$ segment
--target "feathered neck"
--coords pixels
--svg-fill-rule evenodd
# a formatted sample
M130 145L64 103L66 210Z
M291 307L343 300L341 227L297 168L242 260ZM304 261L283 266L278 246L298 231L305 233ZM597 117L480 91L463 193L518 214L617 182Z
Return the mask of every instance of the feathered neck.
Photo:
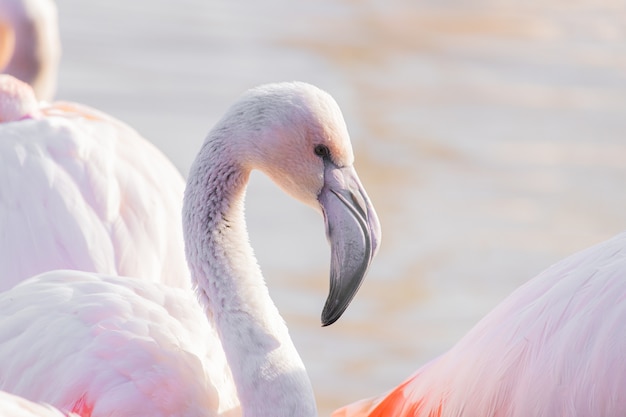
M11 47L13 54L2 71L15 76L32 86L38 99L47 101L52 99L56 90L59 62L61 54L60 39L58 28L56 4L50 0L24 0L26 1L10 2L6 5L0 5L0 13L4 19L5 28L11 26L10 34L12 38Z
M183 219L187 257L192 277L200 302L218 330L237 388L244 417L315 416L316 410L312 388L304 366L290 338L285 324L270 297L249 241L244 216L244 198L250 170L243 162L241 141L229 134L227 129L216 129L209 135L191 168L183 205Z

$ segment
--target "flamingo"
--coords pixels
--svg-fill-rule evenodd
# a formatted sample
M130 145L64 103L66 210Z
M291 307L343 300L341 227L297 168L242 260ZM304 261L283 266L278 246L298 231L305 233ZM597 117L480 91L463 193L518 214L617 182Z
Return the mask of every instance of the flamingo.
M51 100L56 92L57 76L61 51L56 4L51 0L0 0L0 72L11 74L32 86L39 100Z
M184 251L181 216L184 181L180 173L162 153L127 125L101 112L75 103L59 102L39 104L30 86L9 75L0 75L0 290L5 290L33 275L53 269L71 269L152 279L175 286L190 286Z
M0 391L0 414L4 417L79 417L74 414L67 415L52 407L45 405L32 402L20 397L10 394L6 392Z
M477 324L449 351L424 365L397 387L382 396L356 402L333 413L333 417L449 417L453 416L508 417L589 417L593 416L614 417L626 415L626 290L626 231L607 241L570 256L547 269L515 291Z
M0 295L0 388L33 401L44 402L84 417L121 416L234 416L257 417L316 416L315 397L306 370L288 334L288 329L272 301L249 242L244 217L245 190L251 170L257 169L268 175L288 194L322 213L331 250L329 294L322 312L322 325L330 325L342 315L360 286L380 243L380 222L353 166L354 157L346 125L337 104L329 94L302 81L258 86L243 94L210 132L191 167L184 196L183 223L186 252L194 290L168 287L158 282L77 271L50 271L27 280Z

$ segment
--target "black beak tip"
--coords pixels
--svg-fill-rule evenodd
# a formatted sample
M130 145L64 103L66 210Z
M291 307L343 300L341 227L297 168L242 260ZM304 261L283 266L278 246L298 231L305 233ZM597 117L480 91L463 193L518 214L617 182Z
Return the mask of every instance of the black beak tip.
M349 303L344 304L326 305L323 310L321 317L321 321L322 327L326 327L331 325L337 321L342 315L346 310Z
M322 327L326 327L331 325L336 322L339 318L339 316L331 317L325 317L323 315L321 321Z

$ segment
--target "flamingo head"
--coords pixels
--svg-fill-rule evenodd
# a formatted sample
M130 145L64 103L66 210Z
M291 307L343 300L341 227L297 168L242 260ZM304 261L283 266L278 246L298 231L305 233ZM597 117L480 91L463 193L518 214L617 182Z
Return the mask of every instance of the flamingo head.
M247 134L248 142L245 147L248 151L246 161L251 169L256 168L267 174L276 184L293 197L321 212L325 220L326 232L331 248L330 284L328 297L322 313L322 322L324 326L334 323L347 308L360 286L380 243L381 231L378 217L353 165L354 156L347 128L338 105L329 94L309 84L298 82L263 85L248 91L228 113L233 117L238 117Z

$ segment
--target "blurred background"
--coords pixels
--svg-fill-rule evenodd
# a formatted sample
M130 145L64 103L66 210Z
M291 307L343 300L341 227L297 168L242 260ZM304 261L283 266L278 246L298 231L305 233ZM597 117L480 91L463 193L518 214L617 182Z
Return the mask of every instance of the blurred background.
M603 0L320 0L313 2L278 0L148 0L58 0L63 53L57 98L94 106L128 123L167 154L184 175L211 126L244 90L261 83L296 79L311 82L330 92L342 106L355 148L357 170L378 211L383 227L383 245L359 294L342 319L330 328L320 328L319 317L328 285L329 253L320 216L283 195L262 174L254 174L248 195L247 212L252 242L273 295L285 318L312 379L322 416L343 404L385 391L403 380L426 361L445 351L485 314L514 289L560 258L626 229L626 7L622 1Z

